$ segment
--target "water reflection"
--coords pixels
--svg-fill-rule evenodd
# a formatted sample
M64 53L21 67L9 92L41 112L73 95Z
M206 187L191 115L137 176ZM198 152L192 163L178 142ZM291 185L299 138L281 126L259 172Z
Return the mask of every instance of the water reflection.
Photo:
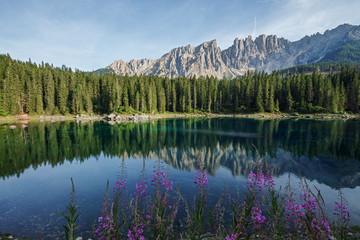
M4 179L15 175L19 177L26 169L31 167L35 169L44 164L54 166L77 159L82 162L91 157L97 157L102 153L106 156L114 156L124 159L130 157L137 159L146 159L159 158L175 168L189 171L195 169L201 161L209 173L214 175L221 166L228 168L234 176L246 176L255 168L257 155L265 159L272 174L278 176L289 173L322 183L333 188L343 187L348 188L354 188L360 185L360 121L337 121L285 120L281 121L273 120L266 121L243 119L177 119L175 120L162 120L136 124L130 123L112 126L102 122L89 122L85 123L67 122L47 123L39 122L30 122L27 128L10 129L9 126L0 126L0 176Z

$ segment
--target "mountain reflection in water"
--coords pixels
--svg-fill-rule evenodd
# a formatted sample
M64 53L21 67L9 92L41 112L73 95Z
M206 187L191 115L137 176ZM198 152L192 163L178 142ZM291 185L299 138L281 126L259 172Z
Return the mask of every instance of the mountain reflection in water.
M0 217L0 232L10 232L37 239L41 231L46 239L64 239L63 227L64 219L59 213L63 211L69 198L71 189L70 178L74 179L76 190L77 203L81 214L78 220L79 230L84 238L92 238L92 227L99 214L103 202L106 183L108 179L111 187L124 165L129 193L133 191L141 173L145 173L145 178L150 179L154 168L160 159L174 184L178 186L184 199L193 199L196 189L193 182L195 169L201 164L209 175L209 205L215 204L219 197L227 191L231 194L246 192L246 179L251 171L256 170L258 158L262 158L261 164L267 163L267 168L275 177L276 187L285 186L290 175L295 194L301 193L298 184L300 177L320 189L326 203L328 215L332 216L333 205L337 198L337 189L341 186L349 204L353 224L360 224L360 210L358 202L360 195L360 121L268 120L226 119L176 119L152 121L143 123L127 123L111 126L104 122L59 122L53 123L31 122L23 129L21 122L16 129L10 129L8 124L0 126Z
M272 120L226 119L173 119L153 121L144 123L129 123L112 126L102 122L89 122L85 123L67 122L46 123L42 122L30 122L27 128L10 129L7 125L0 126L0 176L4 179L14 175L20 176L29 167L36 168L44 163L53 166L76 159L82 162L91 157L98 157L102 152L106 156L114 156L122 158L131 157L145 159L159 158L175 168L192 171L202 162L208 173L213 174L222 166L229 169L234 176L247 176L256 166L257 153L261 158L266 160L268 169L275 177L288 173L314 180L334 188L342 187L353 188L360 185L360 121L352 121Z

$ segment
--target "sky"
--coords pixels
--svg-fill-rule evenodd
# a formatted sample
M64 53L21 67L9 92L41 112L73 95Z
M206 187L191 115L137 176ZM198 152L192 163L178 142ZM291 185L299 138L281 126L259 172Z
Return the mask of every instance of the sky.
M235 38L246 38L249 34L254 38L261 34L274 35L295 41L312 34L334 28L341 24L348 23L354 25L360 25L360 0L217 0L91 0L0 0L0 54L9 53L12 58L27 61L31 58L32 62L39 63L43 61L59 67L63 65L85 71L92 71L109 65L114 61L120 59L126 61L143 58L152 59L159 58L173 48L188 45L196 46L205 41L216 39L218 45L222 50L231 46Z

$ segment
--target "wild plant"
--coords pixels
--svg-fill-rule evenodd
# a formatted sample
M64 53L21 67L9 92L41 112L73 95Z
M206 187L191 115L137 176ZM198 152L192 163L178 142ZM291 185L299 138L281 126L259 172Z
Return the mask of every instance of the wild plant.
M109 180L108 180L104 199L103 204L103 208L101 212L102 214L103 215L98 218L98 225L96 229L94 234L96 238L96 239L107 240L112 240L117 238L115 238L115 234L114 215L112 209L112 205L109 199ZM111 207L109 209L109 202Z
M72 189L71 194L71 198L67 206L66 205L66 210L62 214L65 218L67 223L63 226L65 230L65 236L67 240L72 240L76 239L76 232L78 228L78 226L76 223L77 220L80 215L78 212L78 208L76 205L75 187L74 186L73 179L71 178Z
M127 184L126 175L126 169L124 159L122 162L121 169L121 173L117 180L115 180L115 185L113 189L113 195L111 209L112 207L112 211L114 230L114 236L116 239L120 239L125 237L124 232L124 228L128 225L127 221L127 217L129 213L129 209L127 207L128 202L127 201L127 195L125 191L127 187L126 182Z
M347 239L348 235L348 229L350 221L350 212L347 206L347 202L343 195L342 189L340 187L339 192L339 197L338 195L339 202L335 202L334 214L336 217L336 219L333 224L336 231L336 236L340 239Z
M194 183L197 187L198 192L196 197L194 198L194 202L191 208L187 202L188 201L184 201L185 205L185 209L187 217L187 222L188 230L187 234L189 239L201 239L202 231L204 224L205 211L207 202L209 185L207 175L205 171L204 173L200 167L195 173L194 179Z
M156 168L153 171L153 175L151 180L151 184L154 189L154 194L150 200L148 206L148 213L146 217L148 224L151 229L153 236L159 239L170 239L174 238L174 222L177 214L179 203L180 197L170 195L173 191L173 182L168 178L168 174L164 171L163 167L159 161Z
M103 214L97 220L98 224L94 232L94 236L98 239L120 239L125 237L124 230L125 226L127 226L128 215L129 213L126 207L128 203L125 191L127 187L126 172L126 168L123 160L122 163L121 172L117 179L113 188L113 195L110 199L109 186L109 181L107 181L107 185L101 213Z
M282 189L277 190L274 188L275 184L274 183L273 178L270 174L266 174L268 175L270 179L269 184L267 187L267 191L265 201L266 211L265 213L268 217L268 227L273 236L274 239L278 239L282 237L285 229L285 226L284 228L286 222L284 217L285 213L285 197L282 193Z
M153 239L207 239L221 239L232 240L260 238L265 239L329 239L335 236L340 239L346 239L350 222L350 213L341 190L339 192L339 202L335 203L334 213L337 217L332 232L325 211L325 204L319 190L315 187L310 187L305 180L300 179L300 192L298 195L291 185L290 176L284 194L281 188L276 190L273 176L268 171L264 171L258 162L258 168L249 174L246 184L247 190L242 196L238 191L234 198L229 192L227 196L230 204L230 210L226 210L226 205L223 194L212 208L208 201L209 181L206 173L200 168L195 171L194 181L196 192L193 202L189 204L187 200L180 194L178 188L175 192L173 183L169 178L169 174L165 170L160 160L154 170L149 188L143 171L134 193L127 197L125 192L127 180L124 172L116 179L112 199L110 197L108 180L103 206L102 215L98 220L98 225L95 231L95 239L126 239L136 240L148 238ZM72 180L72 193L65 217L68 223L65 228L67 239L74 239L77 227L75 223L79 215L75 203L75 188ZM176 224L181 221L178 211L181 201L183 201L187 224L185 234L180 234L178 229L183 228Z
M128 225L128 231L127 236L129 240L139 240L144 239L144 230L146 226L146 221L147 221L145 217L146 213L147 188L147 185L145 177L143 172L140 178L140 184L136 183L136 189L132 196L131 197L130 202L131 218L132 218Z
M300 186L301 188L300 199L295 199L295 195L292 190L289 177L289 183L287 187L289 192L288 199L285 203L286 204L287 220L289 220L288 224L288 228L293 237L297 239L302 235L305 235L307 239L330 239L330 231L331 231L327 217L324 211L325 204L321 194L319 190L315 188L317 190L316 195L310 188L305 180L300 179Z
M232 230L231 234L226 236L227 239L239 239L243 237L249 238L255 233L259 234L266 226L266 217L263 212L267 198L265 194L265 188L273 194L274 181L272 175L263 173L262 169L258 163L258 167L256 173L251 171L248 178L247 183L247 187L248 191L244 193L242 201L238 192L235 200L231 200L231 197L229 198L231 207L233 221L231 226ZM276 201L275 195L269 195L274 197L270 202L274 205L272 210L277 213L276 205L274 201Z

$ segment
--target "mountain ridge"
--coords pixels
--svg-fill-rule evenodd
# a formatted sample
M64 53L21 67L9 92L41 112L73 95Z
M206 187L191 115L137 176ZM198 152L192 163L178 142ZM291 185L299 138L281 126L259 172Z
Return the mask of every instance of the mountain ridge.
M243 75L249 70L253 71L255 70L269 72L289 68L295 66L318 62L347 43L350 40L360 40L360 26L347 24L343 24L331 30L326 30L323 34L317 33L310 36L307 35L299 40L292 42L284 38L273 35L260 35L253 40L251 36L243 39L236 38L231 46L226 49L222 50L217 46L216 39L210 41L204 42L197 46L188 45L180 47L174 48L157 59L150 59L130 60L128 63L120 59L115 61L104 69L113 70L116 74L123 75L141 75L156 75L171 78L181 76L190 77L195 76L213 76L219 78L231 78Z

